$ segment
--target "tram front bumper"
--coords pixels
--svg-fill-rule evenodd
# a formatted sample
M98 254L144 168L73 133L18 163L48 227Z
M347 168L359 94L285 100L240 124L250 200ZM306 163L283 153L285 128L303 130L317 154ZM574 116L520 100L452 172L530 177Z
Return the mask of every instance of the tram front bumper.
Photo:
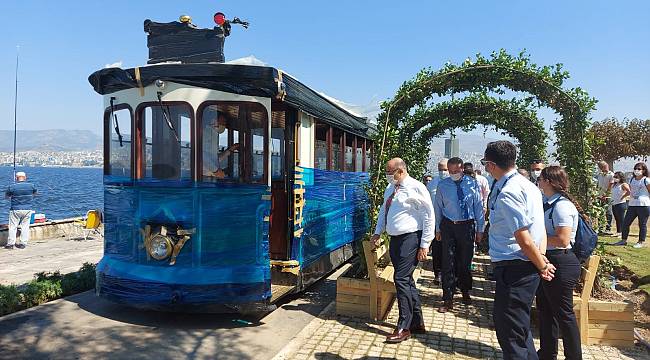
M270 280L266 276L264 266L241 266L225 268L203 267L169 267L138 264L104 256L97 267L96 295L112 301L139 308L168 311L202 312L220 311L216 309L224 305L237 308L245 304L258 304L265 307L271 297Z

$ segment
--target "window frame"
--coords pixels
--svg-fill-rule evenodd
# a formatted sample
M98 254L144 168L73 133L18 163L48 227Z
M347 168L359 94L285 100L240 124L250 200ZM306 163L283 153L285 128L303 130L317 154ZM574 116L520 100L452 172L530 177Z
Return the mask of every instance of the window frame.
M263 184L268 185L270 177L270 124L271 120L269 115L269 111L264 104L256 101L206 100L199 105L196 111L196 125L197 147L201 151L196 153L196 181L204 182L203 177L203 112L207 106L224 104L227 105L245 105L254 104L258 105L263 109L266 116L264 126L264 147L263 174L260 181L253 181L250 170L246 168L244 173L247 178L240 177L237 181L229 180L218 181L217 183L225 183ZM249 153L240 160L245 168L252 166L252 154L253 149L251 148ZM251 138L251 145L252 147L252 134L250 134Z
M103 164L103 175L110 175L110 154L111 156L110 149L112 138L111 139L112 130L111 126L112 122L110 118L111 111L115 112L121 110L128 110L130 115L130 122L129 127L131 135L130 150L130 177L134 178L134 146L135 142L134 131L134 111L130 104L126 103L121 103L119 104L114 104L111 109L110 105L104 110L104 132L103 155L104 159Z
M160 106L159 101L151 101L141 103L137 106L135 111L134 142L135 153L133 178L139 180L146 179L145 175L146 171L145 148L142 141L142 135L146 136L143 131L144 129L144 118L143 116L145 108L153 106ZM193 106L188 101L162 101L163 106L167 105L172 106L179 105L188 106L190 117L190 172L192 181L196 181L197 177L196 170L196 149L197 145L196 136L196 115ZM183 181L183 179L173 181Z

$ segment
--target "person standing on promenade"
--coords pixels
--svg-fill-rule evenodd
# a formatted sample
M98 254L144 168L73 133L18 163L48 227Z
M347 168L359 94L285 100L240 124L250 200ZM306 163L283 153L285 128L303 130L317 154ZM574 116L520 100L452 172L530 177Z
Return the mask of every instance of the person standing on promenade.
M429 194L425 186L408 175L406 163L400 157L389 160L386 166L386 176L389 184L385 190L383 204L380 209L374 234L371 239L376 246L380 244L380 235L385 231L390 235L389 253L394 269L394 280L399 312L398 322L394 333L388 336L386 342L397 343L410 338L411 332L418 333L425 332L421 303L413 276L414 271L419 261L426 260L428 249L434 237L435 223L434 211Z
M553 281L542 281L537 291L536 301L539 312L540 348L538 355L541 360L552 360L558 358L558 339L561 332L563 341L564 355L567 360L575 360L582 359L580 332L574 311L573 292L581 274L580 262L572 249L574 245L580 216L588 220L580 206L568 193L569 185L568 174L559 166L551 166L542 170L538 183L547 200L544 206L546 231L548 242L546 254L547 259L557 267Z
M472 287L471 263L474 251L474 242L479 243L483 235L484 221L483 203L478 183L473 177L467 174L467 167L464 168L462 159L455 157L448 160L448 166L450 177L442 180L438 186L434 204L436 223L436 240L442 243L442 263L443 305L437 310L443 314L453 309L453 296L457 286L462 292L463 304L469 305L471 301L469 292Z
M541 172L545 167L545 165L543 161L539 159L536 159L531 162L529 176L531 181L536 185L538 185L538 179L541 174Z
M479 186L483 202L484 213L486 212L487 208L487 202L489 197L490 191L490 184L488 180L484 175L483 177L481 170L475 170L475 177Z
M438 241L433 241L431 245L431 251L434 276L434 284L438 286L441 282L442 270L442 243ZM448 159L442 158L438 163L438 176L434 178L431 182L426 185L430 195L432 203L435 202L435 198L438 186L441 181L449 176L448 167Z
M541 278L550 282L554 275L555 267L547 261L544 255L546 248L546 236L543 204L541 191L530 181L517 173L515 165L516 155L516 146L507 141L496 141L488 144L481 163L496 180L488 205L490 213L489 252L494 268L494 276L496 283L493 317L497 335L505 360L514 359L538 359L533 340L530 324L530 315L532 303Z
M27 246L29 239L31 215L33 211L32 201L37 192L37 188L33 184L26 182L26 174L23 172L16 172L16 183L9 185L5 192L5 197L10 199L11 203L9 215L9 227L8 240L5 249L11 249L15 248L23 249ZM19 226L21 230L20 242L16 245L16 234Z
M616 226L616 236L621 237L622 235L622 229L625 216L628 206L629 196L631 192L630 186L626 181L626 175L622 172L619 171L614 174L613 185L611 190L612 200L612 210Z
M602 160L598 162L598 167L601 172L597 175L597 179L599 194L599 198L602 204L606 206L606 224L605 233L611 233L611 227L613 219L613 213L610 194L613 183L614 172L610 171L609 164Z
M632 223L638 216L639 236L638 241L633 248L640 248L644 246L647 233L647 225L650 214L650 179L647 164L640 162L634 165L633 176L629 183L631 195L627 211L624 219L622 231L622 240L615 245L626 245Z

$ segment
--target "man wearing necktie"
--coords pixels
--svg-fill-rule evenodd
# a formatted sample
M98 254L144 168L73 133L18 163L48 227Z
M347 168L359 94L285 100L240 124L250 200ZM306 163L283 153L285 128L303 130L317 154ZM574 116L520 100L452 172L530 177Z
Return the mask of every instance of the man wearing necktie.
M432 203L426 186L408 175L405 162L399 158L393 158L386 164L386 176L389 184L384 193L384 201L379 213L376 228L371 240L378 246L380 235L385 231L390 235L389 253L394 269L394 280L399 312L398 322L394 334L387 336L387 342L396 343L406 340L410 337L411 331L415 333L424 333L425 329L420 300L413 277L413 273L419 261L426 260L428 249L434 237L435 221Z
M472 287L471 263L474 250L474 242L479 243L483 235L484 221L483 203L479 185L474 178L463 173L463 160L455 157L448 160L448 168L450 176L439 183L435 198L434 207L436 222L436 240L442 242L442 273L443 305L437 310L443 314L453 308L453 298L456 286L462 291L463 303L467 305L471 303L470 291Z

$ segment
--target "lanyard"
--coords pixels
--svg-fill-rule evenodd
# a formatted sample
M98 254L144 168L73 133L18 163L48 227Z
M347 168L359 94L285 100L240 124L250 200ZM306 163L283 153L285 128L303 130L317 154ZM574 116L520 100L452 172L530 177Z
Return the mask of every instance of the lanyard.
M517 175L517 172L514 173L507 177L502 186L498 189L490 207L490 210L493 211L495 206L496 200L501 191L506 185L509 180L516 175ZM488 201L492 198L493 191L495 186L497 182L495 178L495 181L492 186Z

